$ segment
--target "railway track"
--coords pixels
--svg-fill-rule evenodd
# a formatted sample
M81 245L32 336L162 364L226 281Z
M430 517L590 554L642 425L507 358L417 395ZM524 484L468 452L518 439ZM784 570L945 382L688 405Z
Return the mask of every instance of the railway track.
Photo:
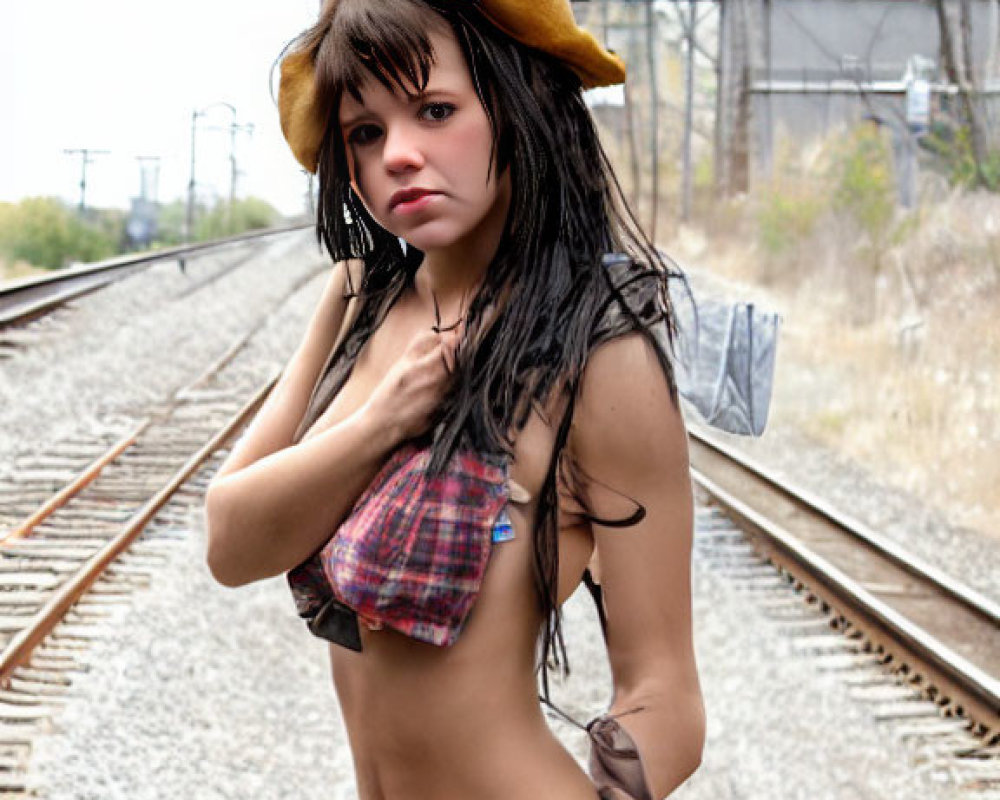
M1000 674L997 606L814 499L783 484L692 426L692 477L715 510L700 512L698 551L766 606L769 613L823 669L842 671L854 694L872 705L878 718L892 720L899 735L914 740L932 763L959 776L956 780L971 790L1000 788L1000 752L996 674ZM83 654L104 623L128 606L131 593L148 583L173 540L183 535L226 448L262 403L277 376L254 388L225 369L248 342L250 333L233 344L194 381L165 400L136 428L117 441L68 440L51 452L20 465L14 479L0 484L1 518L15 518L0 529L0 790L12 795L33 791L24 775L34 737L47 733L76 671L87 669Z
M206 251L221 249L247 243L256 243L266 237L305 229L311 225L296 225L241 234L225 239L167 248L151 252L117 257L100 262L56 271L49 275L29 277L4 283L0 288L0 330L22 324L46 314L56 307L113 282L132 276L158 262L174 259L183 265L185 259ZM222 271L211 279L221 277ZM236 263L229 267L234 268L240 264Z
M45 731L74 670L84 668L77 652L101 632L93 627L128 605L131 592L147 584L158 563L164 558L163 547L190 527L190 514L198 512L222 444L253 415L275 379L235 411L239 394L213 384L219 373L213 373L197 386L178 393L156 418L151 418L84 467L74 481L50 495L0 538L0 792L28 792L23 779L34 735ZM40 494L40 486L56 476L37 470L22 476L21 488L2 487L3 504L24 505ZM71 465L63 451L47 462L64 470Z
M877 718L894 721L898 736L917 739L926 757L947 771L957 771L961 777L957 782L974 790L1000 790L1000 606L808 493L788 484L696 425L690 428L692 479L706 500L718 509L720 522L700 537L699 546L706 557L747 590L762 595L766 612L796 638L798 651L816 657L819 668L843 671L854 695L873 704Z
M58 442L46 451L19 458L11 473L0 478L0 794L35 796L28 769L33 740L49 731L76 673L87 669L89 641L101 637L107 623L131 606L133 592L148 585L175 539L186 536L202 506L204 492L221 459L224 443L251 418L277 378L276 374L255 392L245 369L230 369L270 315L315 274L313 270L291 284L275 308L266 309L248 329L184 387L149 407L146 418L118 439L81 436ZM258 253L256 242L281 230L224 242L218 248L225 255L185 284L183 295L165 298L171 303L240 267ZM8 308L25 312L6 316L23 325L24 341L19 350L29 349L52 311L72 293L75 279L69 276L69 290L51 295L65 298L39 311L17 301L18 288L7 288ZM118 265L128 274L134 267ZM55 275L48 283L61 283Z

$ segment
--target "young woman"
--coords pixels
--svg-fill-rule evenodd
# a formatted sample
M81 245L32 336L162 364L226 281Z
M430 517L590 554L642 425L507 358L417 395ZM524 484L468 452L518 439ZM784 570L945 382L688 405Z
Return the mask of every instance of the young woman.
M206 501L209 567L221 583L234 586L287 572L299 610L315 634L329 640L333 677L350 740L362 800L663 798L700 764L705 721L693 650L689 569L693 516L685 433L669 356L674 329L665 289L668 271L630 216L582 99L581 88L624 80L623 64L575 24L568 0L328 0L317 24L298 39L282 63L282 127L298 160L320 178L318 231L335 264L304 339L256 418L213 480ZM546 697L549 664L566 666L558 608L585 578L599 604L614 681L612 708L587 726L593 744L589 777L550 732L538 701L538 670Z

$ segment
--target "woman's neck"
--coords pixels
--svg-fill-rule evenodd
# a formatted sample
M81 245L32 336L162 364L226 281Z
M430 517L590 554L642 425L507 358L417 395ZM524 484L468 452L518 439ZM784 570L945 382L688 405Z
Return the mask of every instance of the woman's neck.
M471 253L464 257L460 254L450 253L446 260L435 260L432 254L427 254L414 279L417 294L424 306L430 310L436 306L440 314L442 323L446 324L462 315L486 274L492 254L487 259Z
M496 203L474 230L447 247L425 251L424 260L415 275L415 286L419 299L428 309L439 308L442 325L448 325L463 315L475 293L481 284L496 253L505 227L510 201L510 177L506 174L502 178Z

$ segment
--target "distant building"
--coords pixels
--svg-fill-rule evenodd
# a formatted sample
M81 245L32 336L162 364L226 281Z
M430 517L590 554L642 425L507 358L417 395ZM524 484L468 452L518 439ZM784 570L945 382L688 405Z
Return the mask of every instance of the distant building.
M864 119L874 120L894 131L897 138L931 123L956 106L958 81L967 81L975 88L987 135L996 138L1000 109L1000 7L995 0L971 0L968 51L972 66L971 75L964 71L966 51L956 0L720 0L720 52L716 158L722 187L738 191L748 187L752 173L769 173L776 141L782 134L800 142ZM950 67L941 37L941 2L952 37L953 64L957 63L957 76Z
M125 233L129 249L134 250L148 249L157 236L157 205L142 197L132 197L130 203L130 211L125 226Z

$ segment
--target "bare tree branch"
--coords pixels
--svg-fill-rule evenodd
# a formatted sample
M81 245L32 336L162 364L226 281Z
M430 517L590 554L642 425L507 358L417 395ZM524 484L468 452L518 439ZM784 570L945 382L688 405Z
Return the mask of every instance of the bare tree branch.
M947 6L947 0L936 0L935 4L939 23L942 58L948 80L957 86L965 123L969 130L977 184L986 185L987 181L983 166L986 158L985 132L977 101L972 49L971 19L972 13L970 0L959 0L959 29L963 57L960 61L956 52L956 35Z
M820 51L824 55L833 63L839 66L841 63L841 59L840 55L832 51L793 13L789 9L785 8L781 10L791 21Z
M972 9L971 0L961 0L959 5L965 83L960 89L965 102L978 183L985 187L988 183L984 167L987 156L986 132L979 106L979 83L972 50Z
M881 16L873 30L866 49L865 55L865 59L868 69L868 75L871 76L872 72L871 68L873 52L886 21L893 8L890 6L886 6Z
M671 2L670 7L673 11L677 22L680 24L682 31L681 41L688 40L691 38L689 30L690 26L688 21L681 10L679 4ZM697 38L694 38L694 51L700 54L714 67L717 63L717 56L706 49ZM694 27L697 28L698 24L709 15L710 12L705 12L702 16L695 21Z

